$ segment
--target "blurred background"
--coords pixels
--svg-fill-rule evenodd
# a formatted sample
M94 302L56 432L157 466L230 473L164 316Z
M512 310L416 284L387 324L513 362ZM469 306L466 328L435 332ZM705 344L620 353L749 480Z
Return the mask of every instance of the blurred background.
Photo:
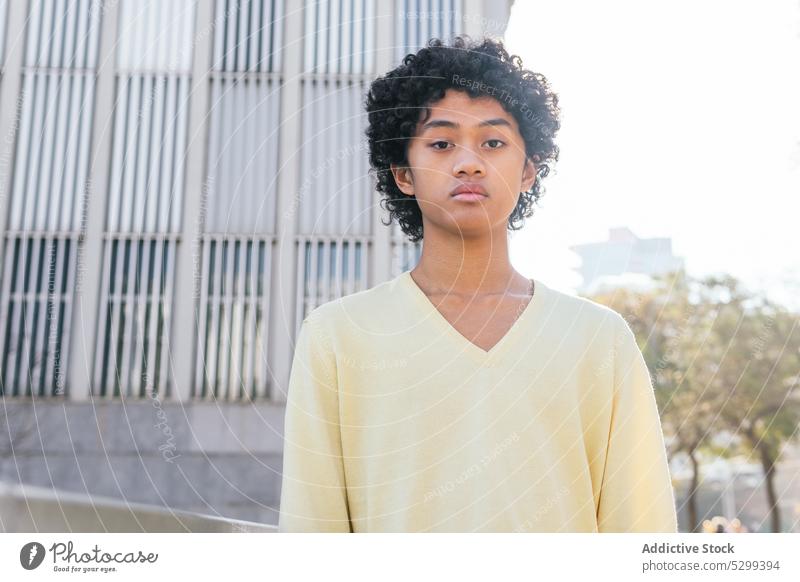
M800 531L800 391L800 261L795 240L800 180L800 83L796 74L800 40L800 4L794 2L589 2L454 0L0 0L0 527L1 531L203 529L277 524L285 393L296 334L306 313L326 301L373 286L414 267L422 247L405 241L397 225L386 228L367 165L363 97L370 81L434 37L493 35L552 83L562 106L561 157L536 214L511 240L515 268L558 289L613 306L629 320L649 365L666 433L682 531Z

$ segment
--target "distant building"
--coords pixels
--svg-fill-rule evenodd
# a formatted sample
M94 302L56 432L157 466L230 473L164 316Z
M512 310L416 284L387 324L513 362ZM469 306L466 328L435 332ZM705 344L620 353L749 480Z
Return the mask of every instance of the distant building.
M671 238L639 238L627 227L610 228L608 241L576 245L570 248L582 258L582 263L578 270L584 281L578 288L577 292L584 295L589 295L605 289L623 286L644 289L652 287L652 277L684 269L684 260L673 255Z

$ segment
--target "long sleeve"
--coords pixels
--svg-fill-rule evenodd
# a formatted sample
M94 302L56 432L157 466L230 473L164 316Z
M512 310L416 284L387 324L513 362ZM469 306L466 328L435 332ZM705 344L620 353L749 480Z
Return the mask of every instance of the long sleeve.
M335 360L328 339L312 313L303 321L296 344L290 376L285 416L283 469L278 532L351 532L347 500L339 423L339 402Z
M615 349L614 393L607 453L597 514L598 531L603 532L677 532L677 517L663 434L650 375L633 333L626 321L620 315L616 330Z

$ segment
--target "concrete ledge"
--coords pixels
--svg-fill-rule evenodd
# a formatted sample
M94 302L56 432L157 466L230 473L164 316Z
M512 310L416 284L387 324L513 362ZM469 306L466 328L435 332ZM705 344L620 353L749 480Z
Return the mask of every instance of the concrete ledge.
M269 525L206 515L192 512L166 509L151 505L123 502L109 498L57 491L40 487L0 484L0 531L4 533L36 532L41 533L89 533L98 532L121 533L194 532L247 532L274 533L278 528Z

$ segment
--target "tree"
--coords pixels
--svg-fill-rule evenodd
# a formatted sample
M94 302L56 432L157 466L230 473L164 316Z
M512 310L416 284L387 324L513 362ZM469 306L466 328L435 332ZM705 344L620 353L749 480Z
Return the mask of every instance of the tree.
M775 488L776 465L784 444L795 436L800 425L800 407L798 385L800 381L800 317L763 297L748 292L732 277L721 277L708 282L708 287L721 297L720 312L715 328L719 343L725 345L725 352L720 362L716 382L728 395L720 410L721 416L729 429L740 436L743 450L758 459L765 476L767 502L772 532L782 532L778 492Z

